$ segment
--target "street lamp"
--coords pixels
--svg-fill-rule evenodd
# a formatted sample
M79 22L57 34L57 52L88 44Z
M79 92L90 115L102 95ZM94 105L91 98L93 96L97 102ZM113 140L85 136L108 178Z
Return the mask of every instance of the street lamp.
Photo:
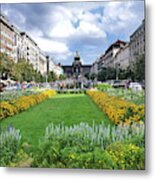
M48 75L46 74L45 78L46 78L45 82L46 80L46 85L48 80Z

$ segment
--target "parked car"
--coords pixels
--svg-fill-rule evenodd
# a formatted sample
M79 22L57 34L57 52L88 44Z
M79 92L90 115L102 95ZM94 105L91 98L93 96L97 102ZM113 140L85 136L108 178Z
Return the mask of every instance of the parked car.
M130 82L129 87L129 88L137 91L141 91L143 89L141 84L137 82Z
M114 80L112 84L111 85L115 88L121 88L119 87L125 88L126 86L125 82L121 80Z

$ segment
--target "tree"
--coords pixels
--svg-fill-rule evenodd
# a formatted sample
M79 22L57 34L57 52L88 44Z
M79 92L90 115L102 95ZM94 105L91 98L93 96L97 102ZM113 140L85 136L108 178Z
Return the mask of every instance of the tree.
M57 78L56 74L52 71L51 70L48 74L48 82L51 82L56 80Z
M98 73L97 77L98 81L103 81L107 80L107 72L106 68L102 68L102 70Z
M15 64L14 63L12 76L14 80L19 81L29 81L27 82L34 81L38 81L36 82L40 81L39 76L40 76L38 72L34 70L32 64L30 64L23 59L20 60L20 61Z
M12 59L8 56L6 55L8 54L0 53L0 77L3 79L7 79L7 78L12 76L13 68L14 64L15 64L13 60L14 59Z
M100 81L104 81L114 79L116 79L116 69L111 67L106 67L108 68L102 68L102 69L98 74L98 80Z
M88 79L89 81L90 77L90 73L88 72L86 73L84 74L86 75L84 75L86 79Z
M140 81L146 80L145 79L145 54L138 56L132 66L132 70L134 75L134 79Z
M60 80L65 80L66 78L67 77L63 74L60 74L59 79Z
M95 73L92 73L90 76L90 78L93 82L97 76Z

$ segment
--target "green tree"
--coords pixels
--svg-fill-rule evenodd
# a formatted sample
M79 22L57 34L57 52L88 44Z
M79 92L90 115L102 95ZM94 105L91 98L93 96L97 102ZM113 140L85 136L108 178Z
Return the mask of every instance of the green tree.
M57 78L56 74L52 71L51 70L48 74L48 82L51 82L56 80Z
M102 68L102 70L98 73L97 78L99 81L103 81L107 80L107 72L106 68Z
M90 77L90 73L88 72L86 73L85 73L84 77L85 75L85 79L86 77L89 81Z
M7 79L7 78L12 76L13 71L13 67L15 63L14 63L13 59L12 59L5 54L4 53L0 53L0 77L3 79Z
M66 78L67 77L63 74L60 74L59 79L60 80L65 80Z
M95 78L98 76L94 73L93 72L90 76L90 78L92 81L96 79Z
M98 74L98 80L100 81L104 81L114 79L116 79L116 69L111 67L106 67L108 68L102 68L102 69Z
M145 54L138 56L132 66L132 70L134 75L134 79L140 81L146 80L145 79Z

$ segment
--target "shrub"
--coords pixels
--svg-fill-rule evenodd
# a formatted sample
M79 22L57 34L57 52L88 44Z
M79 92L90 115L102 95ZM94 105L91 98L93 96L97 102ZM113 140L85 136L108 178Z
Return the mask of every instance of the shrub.
M112 126L114 127L107 126L107 127L103 124L90 126L86 123L79 123L81 124L70 126L70 127L62 125L57 125L51 124L46 128L44 140L40 141L40 146L34 156L34 161L32 165L34 167L41 167L64 168L81 168L114 169L131 169L129 168L139 169L143 168L143 148L134 145L136 152L135 154L129 153L127 149L125 152L125 149L131 146L128 150L130 151L132 147L130 142L135 135L139 135L139 139L143 138L144 130L141 126L144 126L135 124L130 127L118 127ZM117 148L115 148L115 144L111 146L111 143L120 141L117 146L120 144L120 149L124 154L123 160L126 164L125 167L116 160L117 154L113 154L111 150L113 146L117 151ZM130 165L130 162L135 163L140 163L135 166ZM124 143L125 139L129 141L127 144ZM127 161L129 157L129 162ZM124 153L128 153L127 155Z
M1 130L0 133L0 143L1 141L0 146L0 166L7 166L12 160L15 156L19 148L21 138L20 131L15 129L12 127L8 127L8 129L6 130Z
M109 154L115 163L115 168L118 169L128 169L132 170L135 169L139 169L143 170L145 167L145 161L144 148L136 146L133 144L125 144L118 142L117 142L110 145L106 148L107 153Z
M2 119L9 116L12 116L17 113L17 111L16 107L15 107L11 104L10 104L7 102L0 102L0 119Z

